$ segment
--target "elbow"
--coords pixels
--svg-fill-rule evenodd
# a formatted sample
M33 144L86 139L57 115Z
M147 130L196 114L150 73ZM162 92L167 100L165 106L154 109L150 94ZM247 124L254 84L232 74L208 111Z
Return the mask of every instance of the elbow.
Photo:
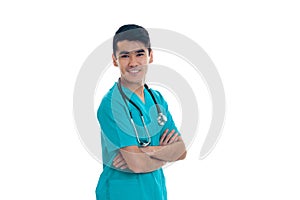
M183 151L181 152L183 152L180 157L179 160L184 160L186 158L187 152L184 142L183 145Z
M182 160L184 160L186 158L187 152L185 146L183 142L179 143L180 145L179 150L180 148L179 152L181 153L179 153L180 157L179 155L175 161Z
M168 161L173 162L181 160L183 160L187 157L186 156L187 153L185 149L184 151L181 151L183 152L179 155L178 155L172 159Z
M186 157L187 153L186 149L183 154L180 156L178 160L184 160Z

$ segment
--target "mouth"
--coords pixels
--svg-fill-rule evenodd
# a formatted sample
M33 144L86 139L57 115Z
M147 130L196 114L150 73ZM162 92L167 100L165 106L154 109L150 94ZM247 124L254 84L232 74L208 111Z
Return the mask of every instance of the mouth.
M126 71L132 74L136 74L140 72L142 70L140 69L136 68L133 68L129 69Z

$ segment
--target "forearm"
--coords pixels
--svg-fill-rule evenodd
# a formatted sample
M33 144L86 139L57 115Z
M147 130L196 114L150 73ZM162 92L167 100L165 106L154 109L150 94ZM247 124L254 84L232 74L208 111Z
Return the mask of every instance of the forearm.
M183 140L176 142L163 146L150 146L142 148L141 147L141 151L142 151L152 158L153 158L165 161L172 162L183 159L185 158L186 152L185 146Z
M135 173L145 173L149 172L154 171L162 167L166 162L162 160L159 160L155 158L152 158L148 155L142 151L141 152L140 148L132 148L128 147L130 148L125 148L120 150L120 152L124 158L127 164L129 169Z

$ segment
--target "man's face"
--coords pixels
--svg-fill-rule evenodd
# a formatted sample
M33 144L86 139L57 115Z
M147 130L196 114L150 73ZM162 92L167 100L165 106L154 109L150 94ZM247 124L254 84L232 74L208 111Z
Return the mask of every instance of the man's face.
M146 71L147 73L148 64L153 62L153 58L152 51L150 52L150 56L148 50L142 42L136 41L131 41L125 40L117 43L117 47L116 56L113 55L113 61L114 65L119 67L120 69L121 74L121 78L124 83L131 84L143 84L145 79Z

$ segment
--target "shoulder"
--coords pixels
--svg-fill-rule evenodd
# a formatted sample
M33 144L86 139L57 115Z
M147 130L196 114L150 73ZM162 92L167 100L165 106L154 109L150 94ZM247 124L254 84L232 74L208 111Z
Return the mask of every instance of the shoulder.
M120 93L118 89L117 83L115 83L103 97L100 104L100 108L103 105L109 104L114 101L118 101L117 102L122 98L119 97L121 97Z
M113 92L115 89L115 83L103 97L100 104L99 108L100 108L111 102L112 97L114 92Z
M119 100L121 98L117 97L119 95L118 90L116 83L115 83L103 97L98 108L97 113L99 116L99 113L106 112L110 111L114 102Z

